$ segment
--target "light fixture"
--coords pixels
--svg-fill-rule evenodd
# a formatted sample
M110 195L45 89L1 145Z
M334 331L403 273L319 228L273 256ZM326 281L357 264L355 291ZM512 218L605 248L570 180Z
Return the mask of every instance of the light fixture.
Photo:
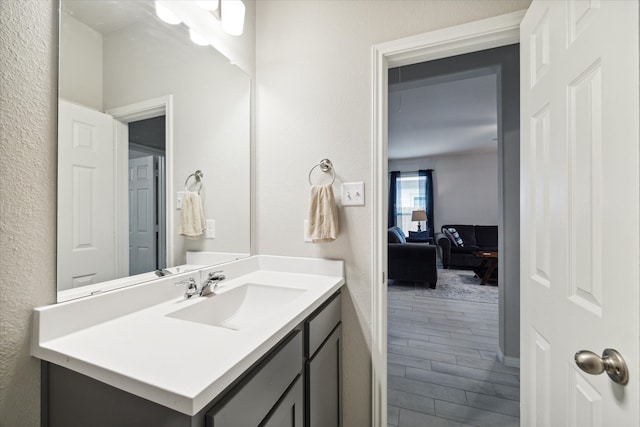
M189 33L191 41L195 44L201 46L205 46L209 45L209 43L207 39L205 39L202 35L195 31L191 28L189 28Z
M155 1L155 7L156 15L163 21L169 24L174 25L180 24L182 21L170 10L164 6Z
M243 31L245 12L245 4L240 0L221 0L221 11L220 9L222 29L230 35L237 36L241 35Z
M219 0L201 0L199 1L195 1L196 4L203 9L210 11L214 11L218 10L218 8Z
M421 225L420 221L427 221L426 212L425 210L414 210L416 211L412 211L412 216L411 221L418 221L418 232L421 232Z

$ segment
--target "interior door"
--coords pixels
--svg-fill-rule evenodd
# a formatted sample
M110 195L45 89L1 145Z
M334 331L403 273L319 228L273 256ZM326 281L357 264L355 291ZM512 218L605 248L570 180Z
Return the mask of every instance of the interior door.
M115 193L113 120L111 116L60 99L59 104L59 123L58 146L59 165L58 174L58 238L57 245L58 261L57 278L59 291L116 278L116 267L113 254L115 249Z
M157 194L156 181L156 159L153 155L129 160L129 225L130 229L129 238L129 254L130 258L129 267L129 274L133 275L152 271L157 268L157 219L156 198Z
M522 209L521 313L522 425L535 426L640 426L639 407L639 311L639 132L638 1L534 1L521 24L521 197ZM573 354L586 348L600 355L606 347L616 349L628 363L630 376L627 385L615 384L606 374L592 375L578 369Z

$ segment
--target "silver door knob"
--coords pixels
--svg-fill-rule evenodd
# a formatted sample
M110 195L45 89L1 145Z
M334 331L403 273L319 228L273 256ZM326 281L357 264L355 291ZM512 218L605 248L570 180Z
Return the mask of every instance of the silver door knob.
M611 379L616 383L623 385L627 385L629 378L629 374L627 365L620 353L613 349L605 349L601 357L591 351L585 350L580 351L575 354L575 361L578 367L589 374L597 375L606 372Z

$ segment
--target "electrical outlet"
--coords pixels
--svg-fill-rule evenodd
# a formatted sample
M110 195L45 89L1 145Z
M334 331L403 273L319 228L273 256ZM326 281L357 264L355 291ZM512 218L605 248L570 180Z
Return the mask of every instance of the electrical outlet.
M365 206L364 191L364 182L353 182L351 183L342 183L342 206Z
M215 239L215 220L211 219L207 219L206 221L206 225L205 234L207 239Z

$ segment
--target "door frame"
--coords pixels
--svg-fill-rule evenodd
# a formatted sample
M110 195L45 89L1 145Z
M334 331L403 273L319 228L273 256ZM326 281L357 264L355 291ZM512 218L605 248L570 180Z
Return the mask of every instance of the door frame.
M159 240L166 239L166 265L175 265L174 258L174 215L170 214L174 211L174 198L170 196L173 192L173 169L174 151L173 128L173 95L167 95L111 109L107 111L116 121L115 137L116 141L116 163L123 166L128 165L128 139L123 133L122 125L137 121L165 115L165 162L164 166L165 182L164 195L166 228L159 231L164 232L164 236L159 235ZM122 178L118 183L118 187L125 190L120 192L123 196L117 200L120 221L124 224L128 224L128 213L120 207L128 205L128 186L127 175L125 171L117 170L117 176ZM122 242L128 241L128 227L122 227L126 233L117 236L118 248ZM118 257L124 263L125 256L128 271L128 250L126 254L118 253Z
M387 265L387 237L386 228L388 159L387 122L388 68L439 59L512 44L520 42L519 27L526 10L516 12L379 44L372 46L372 149L371 153L372 171L372 258L371 262L372 292L372 331L371 342L372 364L372 426L385 426L387 422L387 297L386 289Z

